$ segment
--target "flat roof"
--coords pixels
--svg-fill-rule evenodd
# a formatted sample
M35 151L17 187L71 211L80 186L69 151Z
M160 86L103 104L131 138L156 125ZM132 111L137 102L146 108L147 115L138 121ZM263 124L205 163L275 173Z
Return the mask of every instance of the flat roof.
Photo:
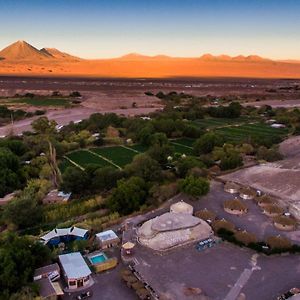
M42 298L46 298L51 296L55 296L57 295L56 291L51 282L48 278L43 278L39 280L38 279L37 283L39 287L39 293Z
M114 231L112 230L106 230L108 231L101 232L96 234L96 237L102 241L107 241L109 240L118 238L118 237Z
M91 271L85 261L80 252L75 252L73 253L59 255L59 260L61 264L68 279L72 279L86 277L91 274Z
M45 275L48 276L48 274L53 272L58 271L59 273L60 269L60 268L58 264L56 263L49 265L36 269L35 268L34 274L34 278L37 277Z

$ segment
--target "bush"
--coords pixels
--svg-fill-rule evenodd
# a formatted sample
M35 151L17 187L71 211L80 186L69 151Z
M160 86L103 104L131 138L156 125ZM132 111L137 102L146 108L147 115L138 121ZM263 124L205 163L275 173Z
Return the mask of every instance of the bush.
M206 195L209 191L210 186L208 180L202 177L197 178L192 176L189 176L179 181L179 188L181 192L183 192L188 195L195 197L200 197L198 196Z

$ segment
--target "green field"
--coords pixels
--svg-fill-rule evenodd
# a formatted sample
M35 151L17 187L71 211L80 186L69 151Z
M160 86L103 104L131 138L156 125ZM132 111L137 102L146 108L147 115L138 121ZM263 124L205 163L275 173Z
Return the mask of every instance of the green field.
M178 138L180 139L171 140L172 143L175 143L180 144L184 146L186 146L192 148L194 143L195 143L195 139L189 138Z
M126 147L119 146L116 146L112 147L94 148L90 150L110 160L117 165L121 167L123 167L128 164L131 163L135 155L138 155L135 151L124 148Z
M212 118L200 119L193 122L195 125L205 128L213 129L214 128L222 127L230 125L238 124L242 124L249 123L254 121L256 121L252 119L254 118L250 118L246 116L241 116L243 117L228 119L230 118Z
M220 128L216 129L215 131L224 137L228 141L234 142L238 143L246 140L252 137L264 138L277 137L283 137L288 134L288 129L284 128L273 128L266 124L258 123L253 124L246 124L239 126L235 126Z
M144 145L138 144L137 144L127 147L130 148L141 153L146 152L148 149L148 147Z
M113 166L112 164L96 155L86 150L79 150L70 153L66 155L69 159L73 161L77 164L84 168L88 165L90 164L94 164L102 167L109 166Z
M42 106L40 107L47 106L66 106L70 105L70 101L68 99L64 98L49 98L37 97L35 98L22 98L10 99L6 102L9 103L15 103L26 104L34 106Z

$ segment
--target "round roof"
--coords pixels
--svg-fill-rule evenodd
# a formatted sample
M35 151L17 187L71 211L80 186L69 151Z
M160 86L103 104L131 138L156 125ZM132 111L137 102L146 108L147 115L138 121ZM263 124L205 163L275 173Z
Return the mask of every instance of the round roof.
M190 205L190 204L183 202L185 201L181 201L176 203L175 203L170 207L170 211L174 213L187 213L192 214L193 212L193 206Z

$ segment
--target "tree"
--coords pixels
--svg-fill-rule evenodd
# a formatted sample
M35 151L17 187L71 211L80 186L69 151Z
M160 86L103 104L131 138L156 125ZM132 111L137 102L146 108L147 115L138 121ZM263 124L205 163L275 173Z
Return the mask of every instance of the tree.
M136 177L131 177L130 179L126 180L123 179L119 181L108 202L108 205L111 210L119 213L123 215L129 214L139 209L145 202L148 194L148 190L147 186L145 182L142 178Z
M179 187L180 191L194 197L198 197L204 195L206 195L209 191L209 183L207 179L201 177L197 178L192 176L189 176L184 179L180 180L179 185Z
M61 187L65 192L71 192L75 194L81 194L88 188L90 184L88 176L86 172L76 167L68 167L64 173L62 178L62 182Z
M98 168L93 172L90 174L91 182L91 189L95 191L100 191L109 190L114 187L116 186L118 180L122 178L123 174L123 172L119 170L109 166L108 167Z
M20 165L19 158L8 149L6 148L0 148L0 197L12 192L16 189L20 188L25 180L25 178Z
M214 133L206 133L197 140L196 141L194 147L194 153L197 155L206 154L211 153L215 146L222 146L223 142L223 139L218 135Z
M8 299L11 294L21 291L23 287L25 287L31 283L34 271L35 268L39 267L43 264L49 262L51 253L49 248L26 237L19 237L14 234L10 233L1 237L0 244L0 299ZM23 299L14 297L13 299ZM31 298L23 298L27 300ZM24 290L21 294L25 292Z
M42 221L43 217L43 212L41 207L38 203L38 201L35 196L35 192L33 188L23 191L21 195L9 202L4 208L3 214L3 218L9 223L15 224L18 228L23 229L34 226Z
M269 162L277 161L278 160L282 159L282 156L277 150L273 149L267 149L266 147L262 146L258 148L257 154L257 158L260 159L265 160Z
M56 125L57 125L56 121L52 120L48 120L48 118L46 117L40 117L32 122L32 127L36 133L37 132L39 134L52 134L56 132Z
M185 177L190 170L197 167L198 168L204 168L205 166L202 162L197 159L193 157L187 157L179 159L176 165L176 169L177 173L180 177Z
M165 144L160 146L159 144L156 144L149 148L147 152L149 156L153 158L155 160L162 165L168 163L168 157L173 156L174 151L173 147L168 144Z
M161 179L162 175L162 170L158 162L146 154L140 154L136 156L135 156L132 163L126 166L125 169L125 173L129 176L136 176L142 178L147 182L157 181Z

